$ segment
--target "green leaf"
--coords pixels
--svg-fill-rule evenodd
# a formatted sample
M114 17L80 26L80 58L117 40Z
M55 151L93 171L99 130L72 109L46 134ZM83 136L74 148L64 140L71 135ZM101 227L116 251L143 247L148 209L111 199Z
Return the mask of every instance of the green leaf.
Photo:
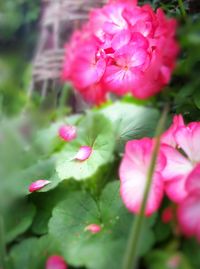
M11 249L10 258L11 263L12 265L11 269L24 269L22 268L34 269L45 268L45 264L48 257L52 255L55 255L60 253L57 243L54 239L49 236L44 236L39 239L35 238L31 238L23 240L23 241L15 246Z
M71 192L78 189L80 184L77 183L79 182L72 180L74 181L64 181L56 188L48 192L42 193L35 193L32 195L32 199L37 208L37 212L35 217L33 221L32 230L35 234L41 235L47 233L48 233L48 224L49 220L51 217L53 209L60 201L65 200L69 192Z
M58 157L58 161L57 163L56 170L60 179L63 180L73 178L76 180L84 180L89 178L93 176L99 169L99 168L105 164L109 164L113 160L113 156L114 144L112 126L110 122L104 117L100 114L94 113L95 114L89 113L81 122L79 126L79 131L78 138L74 141L66 145ZM92 153L88 159L84 161L78 161L74 159L74 158L80 147L86 145L92 147Z
M134 217L126 210L121 200L119 193L119 182L115 182L109 183L104 190L99 201L98 202L93 199L90 194L82 191L72 193L68 195L67 199L56 206L49 224L49 231L60 243L62 254L71 265L76 266L84 266L90 269L103 269L107 268L114 269L120 269L125 247L128 239L130 226ZM143 255L152 245L154 241L154 237L149 225L146 225L145 238L140 248L140 255ZM101 225L102 229L98 234L92 234L84 229L91 224L96 224Z
M121 149L125 142L132 139L137 139L141 138L145 136L153 136L157 122L159 118L159 112L155 109L133 104L118 102L106 108L101 111L103 115L107 117L115 126L115 135L118 145Z
M149 269L169 269L173 268L180 269L192 269L189 264L187 259L186 258L182 253L169 251L165 250L154 250L148 254L145 260L146 260L146 264L148 268Z
M18 236L22 234L31 226L35 213L35 206L32 204L26 202L28 201L25 201L21 202L16 202L9 207L3 215L4 219L4 224L6 231L6 242L8 243L12 241Z

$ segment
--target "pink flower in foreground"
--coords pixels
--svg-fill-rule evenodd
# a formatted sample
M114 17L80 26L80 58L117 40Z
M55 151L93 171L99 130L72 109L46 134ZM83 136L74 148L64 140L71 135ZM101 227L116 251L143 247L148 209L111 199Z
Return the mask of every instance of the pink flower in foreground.
M56 255L54 256L49 257L46 263L46 267L44 268L49 269L67 269L68 267L64 260L61 256Z
M111 0L103 7L98 9L94 9L90 12L89 21L84 25L80 31L76 31L73 35L70 42L66 46L66 56L64 62L62 76L63 80L70 80L74 86L83 96L87 102L98 104L106 100L108 92L112 92L118 95L122 95L128 92L141 99L147 98L159 92L170 80L172 72L174 68L179 48L175 38L176 26L176 21L173 19L168 19L160 8L155 13L150 5L137 6L137 1L127 0Z
M77 135L76 127L74 126L68 125L64 125L60 127L58 132L60 137L61 138L66 141L69 142L75 139Z
M89 146L81 146L75 157L76 160L83 161L87 160L90 156L92 152L92 148Z
M188 194L184 200L179 204L178 211L178 219L180 227L183 233L187 236L196 236L196 237L200 242L200 164L198 164L188 177L186 183L186 188L188 192Z
M122 198L126 206L131 212L135 213L139 213L147 180L147 174L152 155L153 145L153 140L149 138L144 138L140 140L134 140L127 142L124 156L121 163L119 173L121 184L120 190ZM161 172L163 170L166 161L164 155L160 152L158 159L156 169L154 175L152 184L147 203L145 214L150 215L156 211L159 207L162 200L164 191L164 187L163 180Z
M41 189L50 183L50 181L41 179L39 180L38 180L30 184L29 188L29 192L33 192L37 191Z
M186 181L188 176L200 161L200 148L199 144L200 134L200 122L194 122L187 125L187 126L183 123L181 118L176 118L172 126L164 135L164 143L168 143L166 137L170 138L169 139L169 145L165 144L162 145L162 150L166 157L167 162L162 174L164 178L166 183L165 188L167 194L171 200L178 203L182 201L187 196ZM176 119L178 120L176 125ZM176 147L169 146L172 145Z
M88 225L85 229L85 231L89 231L93 234L99 233L101 230L102 229L100 225L95 224L92 224Z

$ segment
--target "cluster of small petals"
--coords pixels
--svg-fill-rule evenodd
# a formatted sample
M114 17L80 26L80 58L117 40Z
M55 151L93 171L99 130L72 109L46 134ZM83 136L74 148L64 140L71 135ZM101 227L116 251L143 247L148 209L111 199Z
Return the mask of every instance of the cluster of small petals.
M78 151L75 157L76 160L80 161L84 161L88 159L92 153L92 147L88 146L81 146Z
M41 179L39 180L38 180L30 184L29 188L29 192L34 192L39 190L43 188L51 182L48 180Z
M124 156L121 163L119 173L121 184L120 190L122 199L129 210L134 213L139 213L141 206L142 201L147 180L147 174L151 159L153 147L153 140L149 138L144 138L140 140L134 140L127 142ZM150 191L146 207L145 214L147 216L157 211L163 198L164 188L163 180L161 172L165 164L165 157L160 152L158 159L156 169L154 173L153 180Z
M44 268L49 269L67 269L68 267L64 260L61 256L55 255L54 256L50 256L47 261L46 263L46 267Z
M88 231L92 233L92 234L96 234L100 232L102 228L101 227L100 225L95 224L92 224L88 225L85 229L85 231Z
M64 125L60 127L58 132L61 139L63 139L65 141L69 142L75 139L77 135L76 127L74 126L68 125Z
M84 25L80 31L75 31L70 41L66 46L66 55L63 66L62 79L71 81L76 89L82 94L86 101L98 105L107 99L107 92L112 92L118 95L122 95L128 92L132 93L136 97L143 99L147 98L159 92L170 80L172 71L173 71L179 49L175 38L176 26L176 21L173 19L168 19L160 8L155 13L150 5L138 6L137 1L127 0L111 0L103 7L98 9L94 9L90 12L89 21Z

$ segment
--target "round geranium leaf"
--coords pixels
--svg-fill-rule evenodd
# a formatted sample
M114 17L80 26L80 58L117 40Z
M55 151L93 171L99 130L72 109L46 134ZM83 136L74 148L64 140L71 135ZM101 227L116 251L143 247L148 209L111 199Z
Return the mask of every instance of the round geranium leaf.
M104 117L100 114L93 113L95 114L89 113L79 125L79 134L76 140L66 145L61 152L58 157L56 168L58 175L61 180L73 178L76 180L84 180L89 178L95 174L101 166L107 164L113 160L113 153L114 147L113 132L111 123ZM82 149L86 149L90 149L89 155L87 150L87 152L82 152ZM86 158L77 158L81 150L82 156Z
M122 202L119 193L119 182L115 181L108 184L104 190L99 201L94 200L89 193L81 191L75 192L68 195L67 199L58 204L53 211L53 214L49 224L49 231L59 242L62 250L62 254L68 262L70 264L74 266L84 266L89 269L100 269L111 268L120 269L124 253L128 240L130 228L135 217L127 211ZM148 225L145 229L145 239L142 243L139 251L140 255L144 254L147 250L146 246L151 247L154 240L153 235ZM87 227L98 227L98 231L94 233Z

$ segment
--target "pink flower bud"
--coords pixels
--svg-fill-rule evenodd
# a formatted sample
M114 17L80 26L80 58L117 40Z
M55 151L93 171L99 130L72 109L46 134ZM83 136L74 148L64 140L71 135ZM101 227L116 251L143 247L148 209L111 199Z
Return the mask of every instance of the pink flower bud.
M50 183L50 181L41 179L39 180L38 180L30 184L29 188L29 192L33 192L37 191L41 189Z
M95 224L92 224L88 225L85 229L85 231L89 231L93 234L99 233L101 230L102 229L100 225Z
M61 256L55 256L57 255L49 257L46 263L46 269L67 269L68 267L64 260Z
M60 138L61 138L66 141L69 142L75 139L77 135L76 128L75 126L65 125L61 126L59 129L59 133L58 131Z
M90 156L92 152L92 148L89 146L81 146L75 157L76 160L83 161L87 160Z
M173 211L172 207L168 206L170 207L165 208L163 212L162 211L162 216L161 219L162 217L162 222L166 224L172 221L173 217Z

